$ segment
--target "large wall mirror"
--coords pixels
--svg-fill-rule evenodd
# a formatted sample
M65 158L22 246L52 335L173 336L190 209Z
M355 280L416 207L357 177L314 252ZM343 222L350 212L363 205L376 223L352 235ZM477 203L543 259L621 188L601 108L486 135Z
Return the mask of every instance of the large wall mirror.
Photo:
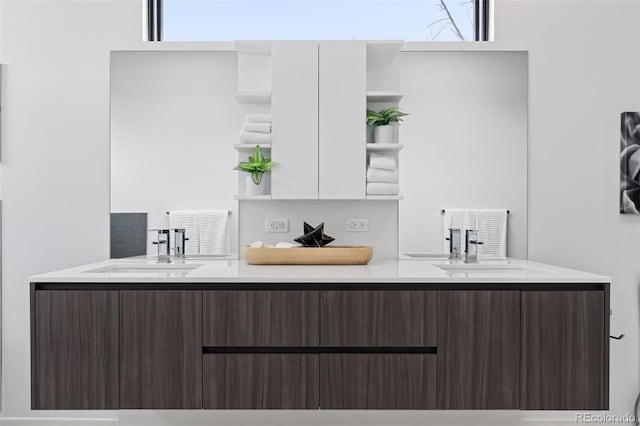
M399 225L399 249L401 253L442 253L444 249L444 209L504 209L509 211L507 218L507 256L527 258L527 162L528 62L527 52L509 52L404 52L401 56L400 86L404 96L400 107L411 114L400 127L400 139L406 146L400 153L400 186L404 199L400 202Z
M233 198L236 193L237 173L232 169L237 159L235 151L229 148L237 138L242 118L241 109L233 99L236 90L237 68L235 52L112 52L111 60L111 257L126 257L154 252L153 235L145 231L169 227L168 212L224 210L229 211L229 231L227 247L212 252L219 255L236 253L237 203Z
M166 228L170 225L167 212L223 210L229 212L228 248L215 253L233 257L238 251L238 229L259 229L264 222L265 208L271 215L291 215L283 201L268 201L250 217L238 214L238 202L233 198L238 190L238 175L233 169L239 155L234 149L246 110L234 98L237 85L237 59L234 51L124 51L111 53L111 169L112 257L123 257L155 253L147 229ZM415 252L440 253L444 251L442 209L463 208L508 208L508 256L527 257L527 144L528 60L526 52L461 51L455 52L411 51L407 48L399 57L399 88L405 94L399 106L410 114L400 126L400 141L405 147L400 153L400 191L404 198L398 202L399 227L390 231L400 253ZM334 222L343 223L343 213L328 209L327 215L335 215ZM357 236L374 238L378 229ZM303 201L316 209L323 201ZM352 214L362 215L360 205ZM238 224L238 216L249 222Z

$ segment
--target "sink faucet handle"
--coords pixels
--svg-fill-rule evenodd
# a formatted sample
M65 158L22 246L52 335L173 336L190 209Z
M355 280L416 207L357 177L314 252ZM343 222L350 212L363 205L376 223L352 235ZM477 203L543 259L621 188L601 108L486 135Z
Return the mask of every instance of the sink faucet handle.
M155 246L156 244L158 248L158 260L161 261L166 261L166 262L170 261L170 256L169 239L170 229L157 229L157 236L158 234L157 241L152 242Z
M461 238L461 230L458 228L448 228L449 235L446 239L449 243L449 259L460 258Z
M186 241L190 240L186 236L186 229L182 228L176 228L172 231L174 231L174 254L176 258L186 258L186 253L185 249L186 247Z
M465 251L464 249L465 256L465 262L472 263L477 263L478 246L485 243L478 240L478 231L473 229L465 229Z

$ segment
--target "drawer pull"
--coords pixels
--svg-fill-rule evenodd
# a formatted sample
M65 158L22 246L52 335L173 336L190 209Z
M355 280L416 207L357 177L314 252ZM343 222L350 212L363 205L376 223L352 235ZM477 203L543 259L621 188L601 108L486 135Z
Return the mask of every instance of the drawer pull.
M437 347L433 346L419 347L356 347L352 346L326 347L309 346L293 347L263 346L203 346L203 354L246 354L257 353L292 354L296 353L317 354L363 353L382 354L386 353L409 354L437 354Z

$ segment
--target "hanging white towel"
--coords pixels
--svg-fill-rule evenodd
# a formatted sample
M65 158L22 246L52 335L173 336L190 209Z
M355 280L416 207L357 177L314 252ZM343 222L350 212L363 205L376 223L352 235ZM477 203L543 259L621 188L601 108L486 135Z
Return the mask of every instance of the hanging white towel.
M367 195L397 195L399 192L399 185L392 183L380 183L372 182L367 184Z
M185 229L185 237L189 239L185 243L185 255L195 255L199 254L199 229L197 212L188 210L182 210L178 211L169 211L169 226L171 230L179 228ZM170 242L171 250L173 250L174 244L173 242L174 236L172 231L170 234Z
M251 132L242 131L240 135L240 142L247 144L267 144L271 143L272 137L271 139L271 134Z
M252 132L263 133L267 134L271 133L271 124L269 123L245 123L243 126L243 130L247 132Z
M478 246L478 256L483 258L498 259L503 259L507 257L507 218L508 214L506 209L446 209L444 216L443 241L444 252L448 251L449 243L444 238L448 237L448 228L457 228L461 229L461 234L463 239L465 229L474 229L478 231L478 240L484 243ZM464 246L464 240L460 242Z
M271 123L272 119L270 114L260 113L252 113L246 115L246 122L249 123Z
M198 212L199 239L199 249L200 255L229 255L231 250L230 244L229 225L229 212L226 210L213 210L211 211L202 211Z
M373 168L391 170L397 169L397 165L396 160L394 155L372 152L370 155L369 167Z
M399 177L398 169L391 170L369 167L367 170L367 182L390 183L398 183Z

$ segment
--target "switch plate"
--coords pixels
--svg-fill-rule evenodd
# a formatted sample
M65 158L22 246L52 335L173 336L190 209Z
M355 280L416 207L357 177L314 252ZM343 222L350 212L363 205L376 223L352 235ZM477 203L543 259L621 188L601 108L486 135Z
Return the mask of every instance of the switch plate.
M265 231L269 233L284 233L288 232L288 219L265 219Z
M368 232L368 218L350 218L346 220L346 232Z

